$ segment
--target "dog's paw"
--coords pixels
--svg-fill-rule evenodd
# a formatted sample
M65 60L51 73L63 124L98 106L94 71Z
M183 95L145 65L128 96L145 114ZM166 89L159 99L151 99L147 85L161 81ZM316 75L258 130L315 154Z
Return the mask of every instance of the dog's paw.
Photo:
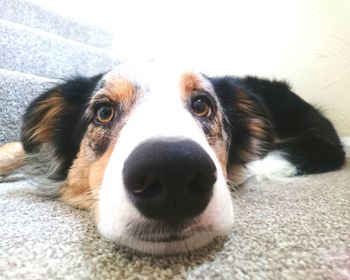
M0 176L3 177L7 176L10 173L14 173L18 169L24 164L24 159L25 155L22 144L19 142L11 142L13 143L8 143L1 146L0 147Z
M297 173L297 168L293 164L283 157L282 153L276 152L270 152L264 159L254 161L248 164L247 168L249 175L254 176L257 180L272 179L285 178L295 176Z

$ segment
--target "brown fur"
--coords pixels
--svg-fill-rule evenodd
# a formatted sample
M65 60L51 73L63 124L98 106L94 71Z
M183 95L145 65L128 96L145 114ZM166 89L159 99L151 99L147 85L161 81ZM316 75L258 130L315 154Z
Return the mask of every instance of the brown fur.
M206 136L209 143L215 152L224 171L226 173L227 157L227 146L223 138L222 131L222 113L217 110L215 118L212 123L209 133ZM182 75L180 79L180 87L181 93L184 99L188 100L195 91L202 90L207 91L209 90L206 85L202 77L197 74L191 72L187 72Z
M136 89L134 84L130 81L120 76L116 75L114 75L106 81L106 84L102 92L114 101L120 103L124 104L125 106L129 106L134 103L133 102L135 98L135 93Z
M105 129L91 125L89 126L81 144L79 153L70 170L67 178L61 191L61 199L66 202L78 208L86 209L94 207L98 198L98 190L103 180L104 172L117 140L118 134L124 121L118 120L120 124L109 129ZM130 81L118 76L111 76L106 82L106 86L95 96L94 101L100 98L106 97L110 100L122 104L125 110L123 120L126 118L132 107L132 104L136 101L135 92L136 88ZM94 151L98 145L102 145L104 141L108 141L108 147L101 157L97 157ZM110 138L113 141L109 142ZM97 206L94 210L97 211Z
M217 140L211 141L209 138L209 143L213 149L220 163L225 177L226 177L227 173L227 159L228 161L227 154L227 147L226 142L221 138L215 139Z
M114 144L110 145L106 153L100 158L96 158L94 154L89 147L87 138L84 138L81 144L80 150L70 170L67 178L61 190L61 200L78 208L84 209L88 209L95 205L95 203L98 198L98 190L102 182L104 171L110 156L113 150Z
M192 95L194 91L202 90L206 90L204 85L203 83L203 79L197 74L190 72L188 72L183 74L180 78L180 89L183 96L186 99Z
M35 108L31 114L31 116L35 117L39 115L43 115L44 117L36 122L36 124L30 128L25 132L25 137L35 142L47 142L51 137L53 133L55 128L54 126L55 120L60 112L63 110L64 106L62 97L57 93L53 93L50 97L46 99L41 101Z
M19 142L15 142L11 143L5 144L0 147L0 176L6 175L7 174L18 169L19 168L24 164L24 160L25 154L22 144Z
M227 146L226 142L223 137L222 126L222 115L220 111L218 111L216 116L213 122L208 135L206 135L208 142L215 152L225 174L223 175L226 175L226 167L228 158L227 157Z
M237 106L242 113L246 115L246 125L252 137L251 143L249 144L249 148L241 151L240 155L243 161L247 162L255 158L251 156L260 154L263 152L262 147L264 143L272 143L273 139L271 123L258 114L259 110L256 106L253 100L252 101L244 91L237 92L238 99Z

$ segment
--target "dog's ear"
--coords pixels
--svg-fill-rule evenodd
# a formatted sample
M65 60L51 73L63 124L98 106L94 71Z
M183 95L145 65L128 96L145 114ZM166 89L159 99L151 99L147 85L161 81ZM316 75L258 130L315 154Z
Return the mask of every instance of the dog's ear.
M85 78L80 76L72 78L60 84L37 97L28 107L23 117L23 122L21 130L21 140L24 148L27 153L46 153L41 148L50 149L51 154L53 153L60 163L59 170L60 174L65 176L70 166L78 151L80 143L87 125L83 117L85 111L88 105L90 98L103 74L89 78Z
M232 165L239 164L244 164L255 158L264 156L271 147L272 139L272 127L268 117L257 96L246 87L243 80L239 78L228 76L223 77L215 77L209 78L212 84L223 109L224 117L224 128L229 136L228 151L228 164L227 169L229 170Z

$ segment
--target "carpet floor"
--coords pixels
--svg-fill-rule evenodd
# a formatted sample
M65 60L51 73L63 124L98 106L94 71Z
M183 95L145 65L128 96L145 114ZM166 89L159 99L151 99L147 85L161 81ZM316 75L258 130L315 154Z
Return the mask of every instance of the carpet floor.
M0 184L0 279L176 279L344 279L350 279L350 162L341 170L325 174L260 182L251 179L233 194L235 205L235 229L228 238L217 240L207 247L189 255L163 258L146 256L141 256L101 239L88 212L74 209L60 202L52 201L31 195L27 182L5 183Z

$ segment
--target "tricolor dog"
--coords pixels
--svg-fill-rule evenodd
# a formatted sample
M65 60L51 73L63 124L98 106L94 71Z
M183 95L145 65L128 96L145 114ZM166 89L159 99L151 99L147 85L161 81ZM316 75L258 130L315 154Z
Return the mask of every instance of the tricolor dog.
M217 236L229 234L234 224L234 213L228 183L235 183L246 168L262 177L284 177L325 172L340 168L344 162L344 152L334 127L320 112L292 92L287 83L248 77L210 77L200 73L171 71L152 65L137 71L122 65L109 72L89 78L79 77L69 79L37 97L25 111L21 133L21 143L7 144L0 149L3 159L5 153L8 160L1 162L0 171L4 176L15 168L23 168L33 179L45 176L48 180L39 192L46 193L76 207L93 210L98 230L103 237L140 251L152 254L170 254L186 252L203 246ZM23 151L24 159L19 156Z

